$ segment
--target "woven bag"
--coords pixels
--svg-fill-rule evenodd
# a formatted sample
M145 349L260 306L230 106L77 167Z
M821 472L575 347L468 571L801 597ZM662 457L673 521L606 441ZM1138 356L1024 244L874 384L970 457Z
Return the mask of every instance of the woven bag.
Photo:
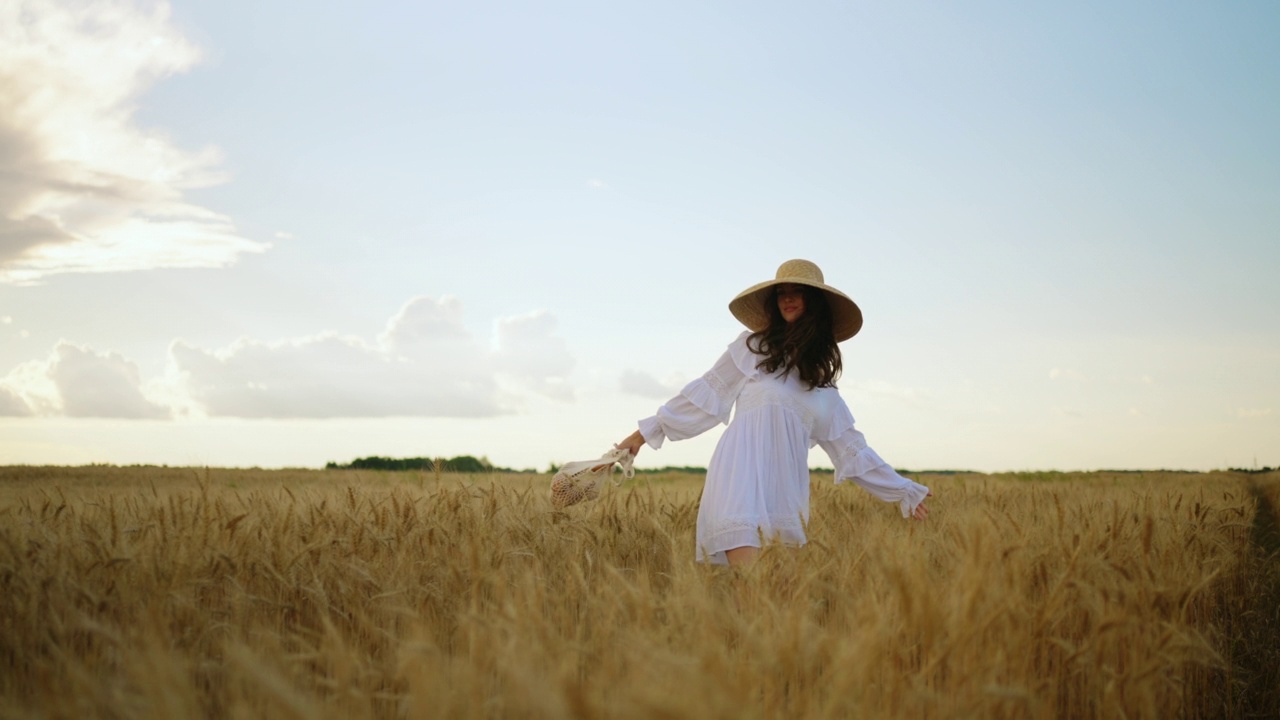
M553 478L551 484L551 502L556 509L562 509L586 500L592 500L598 497L601 480L608 478L612 480L613 469L615 464L621 468L624 478L629 479L634 477L635 472L632 466L635 457L627 450L616 447L595 460L579 461L563 464ZM619 481L614 481L614 485L620 485Z

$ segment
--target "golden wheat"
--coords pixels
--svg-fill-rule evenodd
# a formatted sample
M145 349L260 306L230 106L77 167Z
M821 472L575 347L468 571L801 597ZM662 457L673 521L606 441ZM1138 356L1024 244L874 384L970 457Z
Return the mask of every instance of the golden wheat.
M1265 558L1249 560L1255 499L1248 480L1236 474L1076 474L1030 481L1014 476L924 477L936 495L928 523L908 523L864 493L815 474L808 548L774 548L746 571L698 566L691 559L700 477L670 475L637 480L563 513L552 510L543 476L107 468L7 468L0 470L0 708L5 717L92 718L252 717L353 718L1071 717L1241 716L1245 680L1236 676L1244 613ZM1280 504L1274 475L1255 481Z

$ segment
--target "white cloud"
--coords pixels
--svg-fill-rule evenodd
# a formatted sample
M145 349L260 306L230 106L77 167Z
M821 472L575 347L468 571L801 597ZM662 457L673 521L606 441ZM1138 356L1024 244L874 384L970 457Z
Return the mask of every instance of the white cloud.
M623 372L619 379L620 389L624 392L643 397L665 400L674 397L682 389L683 385L679 380L673 378L665 382L660 381L649 373L642 371L628 369Z
M461 301L449 295L437 300L421 295L410 300L388 322L384 331L379 337L379 345L403 357L428 356L441 349L441 344L448 344L447 350L475 354L479 352L472 337L463 322L463 307Z
M1082 381L1087 380L1087 377L1082 373L1073 369L1059 368L1056 367L1049 370L1048 377L1052 380L1059 380Z
M177 342L170 347L171 358L189 395L210 415L258 418L273 417L315 417L441 416L450 417L485 416L499 413L494 382L475 365L463 368L462 356L445 354L436 362L427 354L413 358L398 358L360 339L324 334L316 336L273 343L244 339L225 349L210 351Z
M1238 417L1248 419L1262 418L1271 416L1273 413L1273 408L1238 408L1236 413Z
M54 357L52 353L48 359L28 361L13 368L3 379L3 384L21 399L30 412L22 414L47 415L61 414L61 404L58 389L51 379L49 371Z
M62 415L74 417L150 418L154 419L171 417L171 411L166 405L153 401L143 392L138 365L116 353L102 352L61 341L46 359L24 363L9 373L0 389L0 415Z
M848 384L855 393L864 393L886 397L914 404L929 399L929 392L924 389L897 385L881 380L869 380L865 381L854 381Z
M0 324L8 325L12 323L12 316L0 316Z
M32 410L18 392L4 385L0 385L0 417L28 416L32 414Z
M136 127L132 114L137 98L156 81L191 68L200 52L170 24L168 4L109 1L89 3L19 0L0 5L0 165L8 171L0 174L0 282L32 283L50 274L72 272L106 272L168 267L218 267L230 264L242 253L263 251L267 246L239 236L228 217L183 201L183 190L218 183L220 154L214 147L191 152L177 147L161 132Z
M562 340L552 335L555 319L545 312L499 321L499 348L495 351L481 346L463 325L462 304L454 298L417 297L407 303L389 322L375 343L329 334L271 343L243 339L225 350L207 351L178 341L171 346L171 361L189 395L211 415L247 417L378 417L382 416L471 417L492 416L510 411L512 398L504 396L496 379L499 371L509 372L532 390L564 399L573 396L565 377L573 362Z
M592 178L587 181L586 186L591 189L596 190L608 189L608 185L603 180L596 178Z
M295 235L289 232L283 231L279 231L274 233L274 237L284 240L290 240L295 239Z
M143 381L136 364L116 353L106 353L61 342L46 360L22 363L0 380L0 416L43 415L150 418L198 415L256 418L415 417L484 417L513 412L520 398L511 391L534 392L569 401L574 396L567 376L575 362L563 339L555 335L556 319L543 311L497 321L497 347L480 345L463 324L463 305L455 298L416 297L403 306L374 341L331 333L267 342L244 338L223 349L209 350L176 340L169 347L169 363L164 376Z
M101 353L67 343L61 343L55 348L54 358L49 367L49 375L58 389L64 414L71 417L166 418L170 416L169 409L147 399L142 392L138 366L117 353Z
M502 413L491 361L462 324L462 305L455 299L419 298L412 299L392 318L376 343L329 333L269 343L244 338L226 349L211 352L176 341L170 348L171 359L190 396L211 415L246 417L363 417L392 416L479 417Z
M575 362L562 338L554 335L556 324L555 318L544 310L529 314L499 319L496 328L498 346L494 358L498 370L524 384L534 391L557 400L573 400L573 393L566 380Z

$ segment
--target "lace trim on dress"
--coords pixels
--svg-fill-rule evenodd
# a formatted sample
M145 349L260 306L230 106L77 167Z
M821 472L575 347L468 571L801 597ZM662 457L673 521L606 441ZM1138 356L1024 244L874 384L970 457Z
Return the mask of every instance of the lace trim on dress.
M913 513L917 505L923 502L929 491L927 487L918 484L913 482L907 489L904 497L899 503L900 510L903 518L909 518Z
M738 389L735 384L723 378L713 370L690 382L680 393L702 411L714 417L722 424L728 424L734 402L734 395Z
M739 535L745 531L756 537L760 535L761 527L767 525L770 529L765 538L767 540L773 539L772 535L780 535L784 539L804 539L805 524L798 515L769 514L765 523L756 517L746 518L720 518L711 523L706 532L707 545L713 547L717 545L716 539L731 535Z
M700 410L718 419L728 416L728 409L725 405L722 396L708 380L705 375L690 382L681 390L681 394Z
M784 391L770 385L757 385L752 387L750 392L744 392L738 397L737 405L739 413L764 406L780 406L789 409L799 417L807 432L811 434L816 423L816 417L813 411L796 397Z
M731 391L731 384L713 371L707 371L702 377L721 400L722 402L726 400Z
M887 464L874 450L864 445L860 447L850 444L841 444L836 450L832 459L836 467L836 483L841 482L849 478L860 476L882 465Z

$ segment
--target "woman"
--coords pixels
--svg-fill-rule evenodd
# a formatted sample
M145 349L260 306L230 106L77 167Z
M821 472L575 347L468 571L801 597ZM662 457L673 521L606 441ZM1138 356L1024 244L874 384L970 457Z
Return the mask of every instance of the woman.
M883 500L899 503L903 516L924 520L928 513L924 500L930 489L899 475L869 447L834 384L842 369L838 343L855 335L862 325L861 311L847 295L825 284L819 266L805 260L789 260L779 267L775 279L752 286L732 300L729 311L752 331L742 333L708 372L685 386L681 393L659 408L657 414L639 421L639 429L616 445L635 455L645 443L658 450L666 439L677 441L698 435L719 423L728 424L709 463L697 524L697 559L723 565L753 561L763 540L803 546L809 509L808 451L817 443L825 450L834 464L837 482L852 480ZM730 424L730 409L738 406Z

